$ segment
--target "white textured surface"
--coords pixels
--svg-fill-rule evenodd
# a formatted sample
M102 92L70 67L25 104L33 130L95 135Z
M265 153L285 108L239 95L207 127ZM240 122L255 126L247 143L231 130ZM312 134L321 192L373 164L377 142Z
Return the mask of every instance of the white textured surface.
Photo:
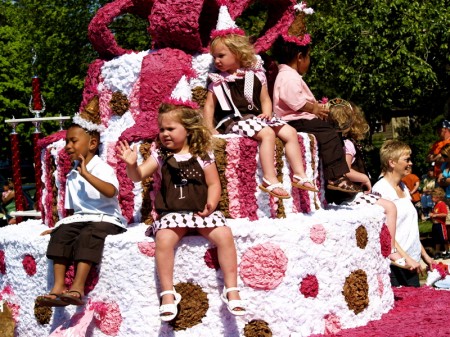
M269 291L251 289L239 278L242 296L247 302L248 315L238 318L230 315L220 300L219 293L223 286L222 272L206 267L203 256L211 244L202 237L190 236L183 239L177 250L175 265L174 283L185 282L197 283L208 295L209 309L201 323L187 330L174 332L169 325L162 324L158 318L158 292L154 259L141 253L136 244L143 241L152 242L154 239L143 236L147 226L140 224L131 227L125 234L107 237L98 283L88 296L91 301L113 301L118 303L123 319L118 336L243 336L244 325L254 319L266 320L275 337L305 336L315 333L324 333L324 317L330 313L338 316L343 329L363 325L369 321L378 319L393 307L393 295L388 278L389 262L380 255L379 235L383 218L382 208L371 206L364 209L364 217L353 209L320 210L311 215L291 215L286 219L263 219L252 223L245 219L229 220L236 242L239 262L246 251L256 245L269 243L279 247L284 253L288 260L286 273L280 285ZM49 237L38 236L46 227L36 220L30 220L17 226L9 226L0 229L0 249L5 252L6 275L0 274L0 291L11 285L14 294L10 296L10 301L20 306L17 329L17 336L45 336L76 312L83 310L72 306L55 309L51 323L43 326L36 322L33 311L35 297L47 292L52 282L51 263L44 257ZM370 306L357 315L348 309L342 291L346 276L358 269L362 269L368 274ZM309 274L316 275L319 283L319 292L317 298L305 298L299 291L301 279ZM328 234L324 244L316 244L310 238L310 228L317 224L322 224ZM36 259L37 273L33 276L27 276L21 263L25 254L30 254ZM369 241L364 251L356 246L355 229L361 225L367 229ZM106 336L93 323L92 336ZM380 296L378 277L382 280L384 290Z

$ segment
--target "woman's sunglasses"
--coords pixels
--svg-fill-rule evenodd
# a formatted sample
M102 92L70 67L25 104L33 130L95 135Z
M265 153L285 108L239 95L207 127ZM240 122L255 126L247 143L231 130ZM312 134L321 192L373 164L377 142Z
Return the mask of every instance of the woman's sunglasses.
M441 154L442 157L446 159L447 159L450 157L446 154Z

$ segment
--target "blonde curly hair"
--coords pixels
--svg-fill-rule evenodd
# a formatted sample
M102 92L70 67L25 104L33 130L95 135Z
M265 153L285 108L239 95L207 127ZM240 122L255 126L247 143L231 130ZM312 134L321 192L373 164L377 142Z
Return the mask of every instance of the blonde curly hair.
M210 52L212 53L218 44L221 43L229 49L233 55L235 55L240 64L241 68L248 68L255 64L257 60L255 51L250 41L249 37L235 34L227 34L227 35L215 37L211 42L210 47Z
M349 136L358 141L365 139L367 134L370 130L370 127L365 118L364 115L363 111L361 110L359 106L358 106L352 102L350 102L351 108L352 106L353 116L353 122L349 132Z
M189 151L193 156L197 156L203 159L205 159L212 146L212 137L211 133L204 123L203 116L200 111L186 106L170 104L171 103L162 103L159 109L158 123L160 123L163 116L168 116L168 115L181 124L187 130L187 142L189 146ZM157 143L161 151L163 158L165 158L172 153L163 147L158 136Z

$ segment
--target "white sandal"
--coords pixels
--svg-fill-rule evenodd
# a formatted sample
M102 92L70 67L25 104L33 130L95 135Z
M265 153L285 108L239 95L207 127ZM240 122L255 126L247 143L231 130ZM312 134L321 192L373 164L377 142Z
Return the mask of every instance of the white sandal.
M174 319L178 313L178 309L177 306L181 300L181 295L175 291L175 289L172 290L164 291L160 293L160 297L162 298L162 296L170 294L174 296L174 303L170 304L168 304L160 305L159 311L161 320L166 322L170 321Z
M291 197L289 194L285 195L281 195L274 192L273 191L274 189L279 188L284 190L285 191L286 191L283 186L281 182L271 184L267 179L263 177L262 179L263 181L267 186L265 186L262 184L259 185L259 188L263 191L277 198L282 199L287 199Z
M227 306L227 310L228 308L229 312L236 316L242 316L246 314L246 311L244 307L244 301L240 300L228 300L227 294L230 292L234 291L238 291L239 293L240 289L238 287L234 287L228 288L228 290L225 286L223 289L222 295L221 293L220 297ZM239 308L244 310L237 310L235 309L240 309Z
M293 179L295 179L298 181L296 182L292 181L291 184L294 187L304 190L309 191L318 192L318 190L314 183L313 179L309 178L303 178L296 175L293 175ZM306 183L312 184L313 188L305 186Z

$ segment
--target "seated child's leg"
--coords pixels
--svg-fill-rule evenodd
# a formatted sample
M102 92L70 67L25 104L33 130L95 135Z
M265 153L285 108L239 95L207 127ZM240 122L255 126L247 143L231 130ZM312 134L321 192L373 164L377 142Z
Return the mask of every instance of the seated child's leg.
M53 261L54 283L53 287L52 288L49 293L50 294L57 294L59 295L63 293L67 290L65 286L65 275L67 267L67 265L69 261L63 258L55 258ZM45 297L56 298L56 296L54 295L45 295Z
M263 180L266 185L269 183L269 185L280 183L277 178L274 164L275 144L275 132L269 127L265 127L257 133L253 138L260 143L259 149L260 161L263 173ZM289 197L289 193L281 187L276 187L273 191L273 193L280 196Z
M289 124L295 128L299 132L303 132L312 133L315 137L318 143L319 151L319 155L321 159L323 167L323 172L325 180L335 180L341 177L345 174L349 172L348 164L346 163L344 150L342 141L337 132L328 122L315 118L316 119L309 120L301 119L289 122Z
M64 280L67 267L71 261L73 251L71 248L73 243L78 236L84 224L80 223L74 223L58 227L51 232L50 240L47 249L46 256L53 261L54 284L49 293L52 294L57 294L59 295L67 291ZM44 297L56 299L55 295L44 296Z
M219 263L223 273L225 286L226 288L237 287L237 255L233 236L230 228L225 226L221 227L200 229L199 233L213 243L217 248ZM228 294L228 300L240 300L239 291L233 291Z
M287 159L292 169L294 178L293 179L294 183L298 183L299 178L307 179L307 177L305 173L303 160L302 159L300 144L299 144L297 132L294 128L289 125L282 125L284 126L274 127L275 134L285 143L285 151ZM312 181L304 181L303 185L309 189L316 189Z
M155 249L155 257L157 269L161 290L161 292L171 290L173 290L173 275L175 251L174 250L176 245L187 232L189 228L165 228L157 231L155 241L156 244ZM174 299L173 295L168 294L161 297L162 304L169 304L174 303Z

